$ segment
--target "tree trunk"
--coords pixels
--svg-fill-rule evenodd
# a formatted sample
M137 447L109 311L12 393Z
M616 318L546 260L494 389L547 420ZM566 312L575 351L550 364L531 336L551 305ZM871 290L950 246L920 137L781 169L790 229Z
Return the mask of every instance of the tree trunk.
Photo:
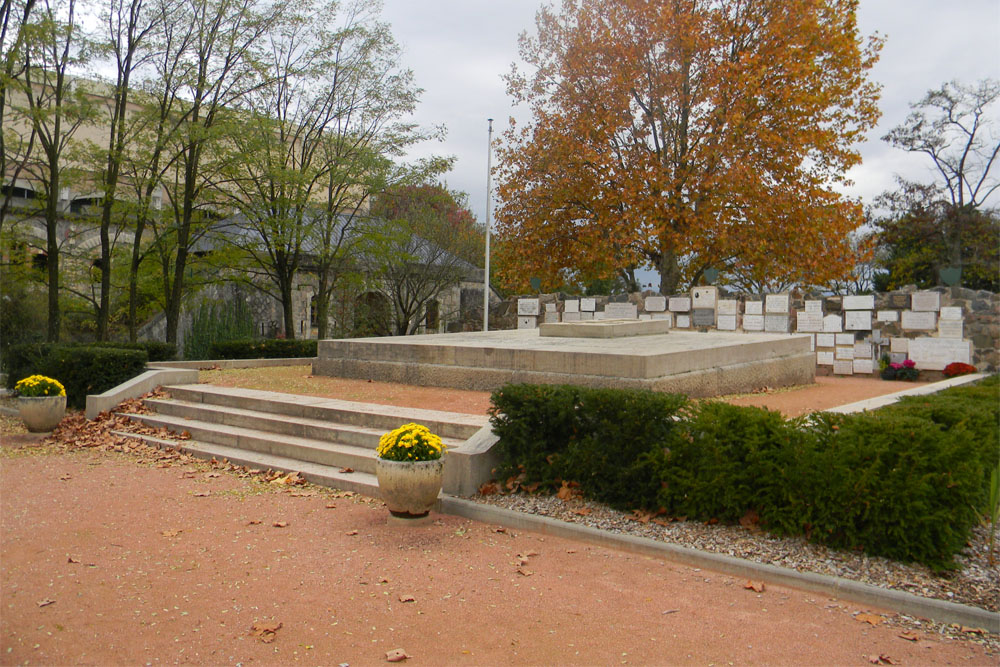
M50 167L49 180L50 189L45 211L47 238L48 305L47 338L49 342L58 342L60 335L61 316L59 304L59 256L58 233L58 202L60 182L58 165L55 160L50 159Z
M328 335L329 304L328 285L328 280L326 272L322 272L319 277L316 299L317 337L320 340L326 339Z
M673 250L669 250L663 249L661 255L659 265L659 270L661 278L660 287L660 293L668 296L675 293L680 283L681 273L676 254Z
M293 292L291 280L283 280L280 287L281 301L285 333L287 339L296 339L296 328L294 319L293 304Z

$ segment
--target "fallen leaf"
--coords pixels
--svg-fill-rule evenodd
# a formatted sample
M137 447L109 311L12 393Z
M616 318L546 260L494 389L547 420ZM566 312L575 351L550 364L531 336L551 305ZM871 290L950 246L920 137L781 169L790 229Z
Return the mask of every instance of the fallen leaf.
M910 632L904 632L897 635L898 637L906 640L915 642L920 638L916 633Z
M676 613L680 611L679 609L669 609L664 611L663 610L662 614L665 615Z
M69 556L67 560L68 563L72 563L77 564L81 561L71 556Z
M336 507L336 505L332 503L329 503L325 505L325 508L330 509L335 509Z
M44 607L55 603L55 600L47 598L37 602L38 607Z
M207 497L211 495L211 491L200 491L193 494L196 497Z
M484 496L496 494L499 492L499 486L494 482L489 482L482 484L479 488L479 493Z
M980 635L987 634L985 630L981 628L977 628L962 626L961 628L961 632L964 633L978 634Z
M517 570L517 573L525 577L534 575L533 574L533 572L519 567Z
M398 599L402 603L415 602L415 597L411 595L400 595Z
M400 662L412 657L406 653L404 649L398 648L386 652L386 660L389 662Z
M175 530L169 530L161 531L160 535L167 537L175 537L179 535L183 530L177 529Z
M860 613L854 617L856 621L862 622L866 622L873 626L880 624L883 620L881 616L875 614L867 613Z
M750 509L740 518L739 523L742 527L753 530L756 529L759 522L759 515L754 509Z
M353 536L358 534L358 531L356 530L346 531L345 535L349 536Z
M582 516L586 516L592 513L592 508L580 508L573 510L573 513Z
M205 478L216 478L220 477L220 473L216 472L209 472L204 475Z
M262 523L262 521L260 520L249 520L247 524L248 525L258 525Z
M567 501L575 497L580 495L579 485L575 482L563 481L559 490L557 491L556 496L563 501Z
M344 473L347 474L355 472L353 468L347 467L341 467L339 470L340 473Z
M744 589L752 590L758 593L764 592L765 588L764 582L760 581L748 580L744 585Z
M264 643L270 643L274 641L276 636L276 632L284 625L280 622L275 623L254 623L249 634L258 638Z
M67 481L73 478L72 477L71 475L67 473L60 476L59 479L62 481Z
M502 534L507 533L507 528L502 526L498 526L493 528L493 532Z
M288 523L284 521L276 521L272 523L273 528L274 527L281 528L287 527Z

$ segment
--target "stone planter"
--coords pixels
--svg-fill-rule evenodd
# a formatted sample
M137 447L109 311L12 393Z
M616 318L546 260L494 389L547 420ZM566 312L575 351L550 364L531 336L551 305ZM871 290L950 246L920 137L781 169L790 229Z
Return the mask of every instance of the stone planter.
M43 397L18 397L18 404L19 415L30 432L45 432L52 431L65 415L66 409L66 396L45 396Z
M402 518L419 518L427 515L435 504L442 486L444 458L438 460L413 462L407 461L393 461L376 458L376 473L381 497L393 515Z

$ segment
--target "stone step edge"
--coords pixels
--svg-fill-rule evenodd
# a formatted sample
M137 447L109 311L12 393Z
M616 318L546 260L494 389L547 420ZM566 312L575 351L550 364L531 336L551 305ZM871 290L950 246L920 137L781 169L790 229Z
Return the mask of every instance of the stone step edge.
M287 415L242 408L236 408L209 403L188 401L177 399L145 399L144 404L154 409L159 405L167 404L224 414L235 414L247 417L256 417L266 421L270 420L287 419L310 426L360 433L373 436L377 439L385 433L384 429L361 426L347 423ZM465 440L459 438L444 437L440 438L448 448L454 448L460 446ZM267 429L250 429L264 433L268 433L293 438L298 437ZM170 415L156 411L157 415L187 419L189 418ZM231 428L248 428L233 426L218 422Z
M161 449L172 448L206 460L214 459L255 469L280 471L286 473L297 472L308 482L334 489L354 492L380 499L377 480L374 474L361 472L341 473L334 467L268 454L197 441L189 440L180 441L125 431L111 431L116 435L144 441Z

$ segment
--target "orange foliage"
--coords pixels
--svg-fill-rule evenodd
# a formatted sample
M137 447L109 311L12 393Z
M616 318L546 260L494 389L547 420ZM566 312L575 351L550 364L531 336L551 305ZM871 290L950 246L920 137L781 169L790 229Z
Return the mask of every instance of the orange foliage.
M522 128L511 122L498 151L498 265L500 279L509 289L525 290L529 276L539 276L547 286L559 285L567 268L589 276L605 276L630 265L651 263L662 271L666 292L708 263L810 284L823 283L850 270L851 254L846 235L862 223L861 206L831 189L860 158L854 146L878 118L878 87L866 78L882 44L877 37L864 43L857 31L854 0L669 0L564 0L561 11L545 9L537 17L538 37L521 36L521 57L536 69L530 76L514 71L508 77L508 92L531 107L533 120Z

